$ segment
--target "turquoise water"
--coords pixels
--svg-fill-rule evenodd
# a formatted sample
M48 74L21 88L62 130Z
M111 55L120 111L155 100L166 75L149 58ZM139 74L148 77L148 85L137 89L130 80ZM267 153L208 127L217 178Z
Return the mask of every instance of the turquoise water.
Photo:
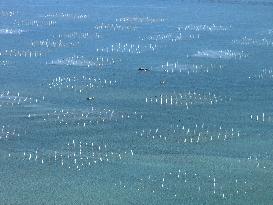
M272 128L273 118L272 101L273 63L272 59L273 43L273 1L137 1L53 1L49 0L35 1L2 1L0 3L0 174L0 204L183 204L273 204ZM140 66L149 71L139 71Z

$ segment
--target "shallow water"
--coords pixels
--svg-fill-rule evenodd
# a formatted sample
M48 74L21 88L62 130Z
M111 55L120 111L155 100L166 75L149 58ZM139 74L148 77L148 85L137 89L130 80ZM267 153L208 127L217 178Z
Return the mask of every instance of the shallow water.
M273 120L272 96L273 2L269 0L233 1L125 1L121 2L105 1L50 1L0 1L0 164L0 204L191 204L272 204L273 180L272 124Z

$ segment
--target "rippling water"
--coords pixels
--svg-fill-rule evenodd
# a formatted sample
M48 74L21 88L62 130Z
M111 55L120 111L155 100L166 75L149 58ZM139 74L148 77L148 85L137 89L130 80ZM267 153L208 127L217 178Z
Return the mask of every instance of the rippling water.
M272 132L273 112L272 107L273 43L273 2L269 0L229 1L140 1L136 2L51 0L33 1L4 1L0 2L0 161L0 204L191 204L271 204L273 200L273 171Z

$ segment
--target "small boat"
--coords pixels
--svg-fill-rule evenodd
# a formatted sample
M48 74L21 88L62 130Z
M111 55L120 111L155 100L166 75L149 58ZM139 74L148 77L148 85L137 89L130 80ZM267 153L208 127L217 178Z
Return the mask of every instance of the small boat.
M140 71L146 71L144 72L150 71L148 68L140 67L137 69Z
M168 82L165 80L161 80L160 83L162 85L166 84Z
M87 97L87 100L94 100L96 98L94 97Z

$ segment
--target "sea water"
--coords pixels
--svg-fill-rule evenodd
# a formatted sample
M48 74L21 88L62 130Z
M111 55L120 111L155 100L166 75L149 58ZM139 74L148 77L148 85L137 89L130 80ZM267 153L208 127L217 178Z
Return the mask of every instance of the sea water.
M231 1L137 1L49 0L33 1L1 0L0 5L0 182L0 204L195 204L273 204L272 126L273 122L272 96L273 56L273 2L269 0Z

